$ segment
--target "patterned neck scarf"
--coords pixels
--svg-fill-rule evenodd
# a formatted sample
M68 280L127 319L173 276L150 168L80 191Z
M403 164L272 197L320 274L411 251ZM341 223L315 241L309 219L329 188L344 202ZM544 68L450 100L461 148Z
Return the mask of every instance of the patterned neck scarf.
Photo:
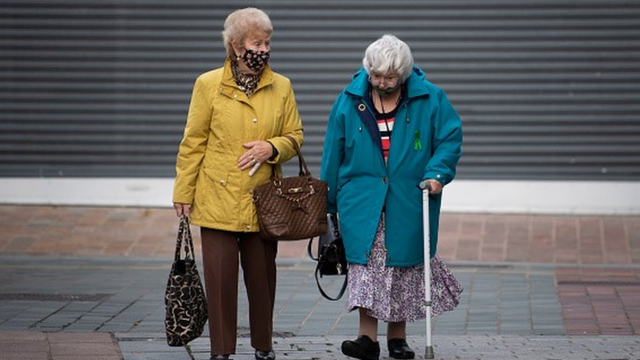
M249 98L253 94L256 89L261 76L262 72L255 75L245 74L241 71L236 61L232 59L231 62L231 66L234 79L236 83L245 93Z

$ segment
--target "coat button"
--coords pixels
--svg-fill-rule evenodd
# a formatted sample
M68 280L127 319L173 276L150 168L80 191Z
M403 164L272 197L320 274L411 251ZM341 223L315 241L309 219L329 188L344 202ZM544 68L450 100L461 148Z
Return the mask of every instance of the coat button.
M249 230L251 229L251 226L250 225L246 225L246 229Z
M257 117L256 119L255 117L252 121L254 122L252 123L257 123L258 121Z
M225 185L225 181L224 180L220 180L220 184L224 186Z
M386 184L387 184L387 177L383 177L382 180L383 183Z
M237 94L234 94L234 98L238 99L236 98L238 97Z

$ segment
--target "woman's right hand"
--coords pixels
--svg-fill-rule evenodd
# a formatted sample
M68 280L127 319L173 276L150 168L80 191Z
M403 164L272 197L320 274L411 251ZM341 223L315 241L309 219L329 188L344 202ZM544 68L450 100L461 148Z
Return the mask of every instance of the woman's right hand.
M190 204L178 203L174 203L173 206L176 212L176 215L179 217L184 216L182 215L189 216L191 210L191 206Z

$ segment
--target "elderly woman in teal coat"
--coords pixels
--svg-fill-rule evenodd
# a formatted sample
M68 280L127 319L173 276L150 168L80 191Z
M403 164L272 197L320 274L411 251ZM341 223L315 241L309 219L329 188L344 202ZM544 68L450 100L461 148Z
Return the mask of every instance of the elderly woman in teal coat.
M361 69L354 75L351 82L338 96L331 111L325 139L320 177L329 183L328 210L338 214L348 262L349 310L359 310L359 331L357 339L344 341L341 348L345 355L361 359L378 359L380 354L377 332L378 319L387 322L387 344L390 358L411 359L416 355L406 342L406 323L425 318L422 198L418 183L427 179L431 185L429 204L431 247L432 291L433 295L432 316L451 310L457 305L462 288L436 254L438 235L438 223L443 187L454 179L462 143L461 120L443 91L426 80L424 72L413 64L410 48L395 36L385 35L367 47Z

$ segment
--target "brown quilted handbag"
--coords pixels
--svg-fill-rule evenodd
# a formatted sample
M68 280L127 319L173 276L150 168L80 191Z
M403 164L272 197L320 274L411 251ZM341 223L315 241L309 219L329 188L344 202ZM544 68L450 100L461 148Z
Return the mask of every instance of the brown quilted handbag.
M327 232L326 204L328 192L328 184L324 181L312 177L296 141L292 138L287 136L292 142L297 153L299 162L299 174L295 177L279 177L273 165L270 181L253 189L253 199L256 207L261 237L270 240L307 240L312 237L318 236Z
M182 216L180 222L174 260L170 272L165 293L165 304L166 308L165 323L167 342L169 346L184 346L192 340L198 338L203 332L208 317L207 312L207 301L194 258L194 247L190 230L188 217ZM185 258L181 260L181 254L184 243Z

